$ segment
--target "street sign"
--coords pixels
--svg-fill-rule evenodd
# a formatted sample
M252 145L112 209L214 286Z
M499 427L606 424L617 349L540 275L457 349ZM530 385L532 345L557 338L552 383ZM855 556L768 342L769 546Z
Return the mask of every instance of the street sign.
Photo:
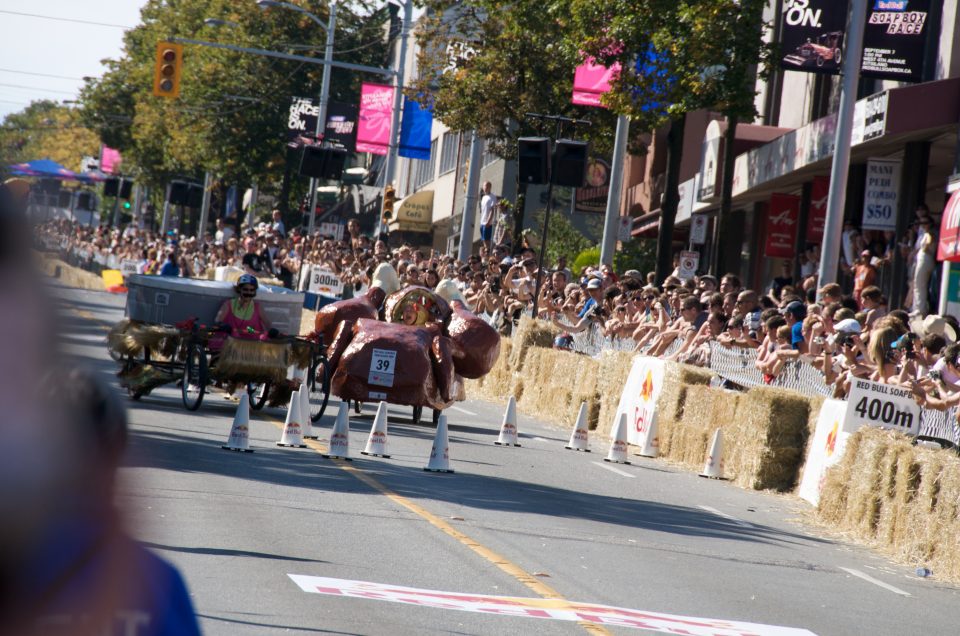
M921 408L917 405L910 390L892 385L878 383L861 379L854 379L850 391L843 426L844 431L852 433L864 426L870 426L895 430L914 436L919 433Z
M308 291L329 296L333 296L338 297L342 294L343 286L342 282L335 272L320 266L313 266L311 271Z
M706 243L706 239L708 220L706 216L702 214L695 214L691 216L690 242L695 245L702 245Z
M695 276L699 265L700 253L695 251L681 251L678 271L679 277L683 280L690 280Z
M633 217L627 216L623 216L619 218L618 233L618 240L622 242L626 242L631 240L632 236L633 223L634 221Z

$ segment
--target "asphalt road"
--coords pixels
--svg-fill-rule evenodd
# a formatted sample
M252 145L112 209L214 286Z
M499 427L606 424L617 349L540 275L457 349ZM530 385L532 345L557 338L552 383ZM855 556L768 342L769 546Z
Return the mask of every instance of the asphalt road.
M957 634L960 621L957 590L933 579L921 579L864 548L827 539L803 520L810 507L796 498L747 491L678 470L661 461L637 458L628 467L603 464L606 440L592 439L593 454L564 451L568 431L558 424L520 416L521 449L493 446L504 405L469 400L448 411L453 475L424 473L433 427L408 423L409 408L390 408L390 460L360 457L374 407L351 419L353 463L324 460L316 450L277 448L283 411L268 409L252 417L250 454L222 451L235 406L214 393L195 414L182 409L178 389L166 388L130 405L132 436L119 499L135 535L185 574L205 634L501 634L654 633L621 627L591 629L579 623L475 613L302 592L288 574L312 575L452 592L537 598L559 592L565 599L655 612L801 628L820 634ZM104 345L105 327L122 318L122 296L55 288L64 316L63 337L69 353L116 383ZM319 431L328 437L337 403L333 399Z

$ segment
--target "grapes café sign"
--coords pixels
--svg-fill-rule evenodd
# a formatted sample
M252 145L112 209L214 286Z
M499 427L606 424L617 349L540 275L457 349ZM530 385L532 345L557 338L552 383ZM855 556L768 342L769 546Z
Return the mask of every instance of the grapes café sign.
M909 435L917 435L919 430L921 409L916 403L909 389L855 378L852 384L844 420L843 431L852 433L864 426L870 426L900 431Z

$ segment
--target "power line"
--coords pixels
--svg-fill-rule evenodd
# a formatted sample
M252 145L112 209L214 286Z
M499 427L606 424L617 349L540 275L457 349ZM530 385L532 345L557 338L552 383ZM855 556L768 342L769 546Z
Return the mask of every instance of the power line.
M4 14L35 18L69 23L118 28L127 30L133 28L128 26L108 23L104 23L71 18L66 18L36 14L5 10L0 10L0 14Z
M4 83L0 83L0 87L5 87L22 89L33 90L42 92L57 93L71 95L75 94L75 91L66 91L42 88L40 87L29 86L14 84Z
M43 77L58 79L82 81L84 78L41 73L10 69L4 68L0 68L0 72L12 73L32 76Z

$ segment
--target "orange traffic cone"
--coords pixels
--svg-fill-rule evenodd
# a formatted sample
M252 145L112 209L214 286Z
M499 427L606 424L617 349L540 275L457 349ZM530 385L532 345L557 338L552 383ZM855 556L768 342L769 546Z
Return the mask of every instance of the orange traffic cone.
M388 458L391 456L387 453L387 430L388 426L387 417L387 406L386 402L381 401L374 419L365 449L360 453L364 455Z
M568 445L565 446L566 449L586 452L590 452L589 445L587 415L587 402L582 402Z
M508 401L498 439L494 444L502 446L511 446L520 447L518 436L516 408L516 400L512 395Z
M428 472L451 473L455 472L450 467L449 460L448 424L446 415L441 414L438 419L438 424L428 464L423 470Z
M249 395L244 391L241 396L233 422L229 436L226 444L221 446L222 449L243 452L255 452L249 446Z

